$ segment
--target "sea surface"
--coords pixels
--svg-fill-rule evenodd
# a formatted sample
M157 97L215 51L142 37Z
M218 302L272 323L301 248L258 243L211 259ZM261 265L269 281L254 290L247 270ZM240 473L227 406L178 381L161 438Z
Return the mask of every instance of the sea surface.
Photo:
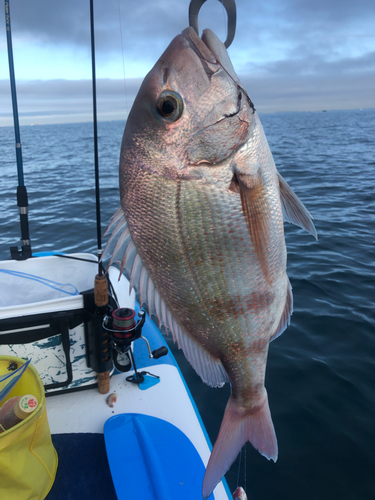
M284 113L260 115L278 169L313 215L319 238L318 242L298 227L285 223L289 275L294 292L294 311L290 327L270 345L266 379L270 405L279 445L279 458L276 464L269 462L248 444L226 476L232 492L240 483L247 491L249 500L370 500L375 498L375 170L375 110ZM24 176L29 196L30 232L33 251L95 252L96 246L93 134L92 123L20 127L24 165ZM17 175L13 128L3 127L0 131L0 259L9 259L9 247L19 243L20 233L16 197ZM99 127L99 148L102 231L119 205L118 164L124 122L100 122ZM215 441L229 393L229 386L215 390L204 385L186 361L182 353L173 348L212 440Z

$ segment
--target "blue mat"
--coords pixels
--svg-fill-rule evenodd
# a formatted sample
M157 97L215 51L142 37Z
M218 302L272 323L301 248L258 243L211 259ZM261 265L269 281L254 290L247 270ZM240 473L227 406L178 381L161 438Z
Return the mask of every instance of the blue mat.
M139 498L143 500L198 500L202 498L202 485L205 468L201 458L193 445L186 435L173 425L163 420L147 415L131 413L112 416L104 425L104 433L106 446L111 472L117 495L119 500L126 500ZM208 499L214 500L213 493Z

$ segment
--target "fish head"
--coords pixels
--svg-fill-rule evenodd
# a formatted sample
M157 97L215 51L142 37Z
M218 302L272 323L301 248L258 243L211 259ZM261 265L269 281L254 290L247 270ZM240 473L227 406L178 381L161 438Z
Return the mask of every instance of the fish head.
M123 150L126 156L126 149L136 150L136 155L152 168L169 177L186 173L191 167L215 165L230 158L248 137L254 109L234 70L224 45L211 30L204 30L201 39L192 28L187 28L173 40L144 80L131 110L124 133Z

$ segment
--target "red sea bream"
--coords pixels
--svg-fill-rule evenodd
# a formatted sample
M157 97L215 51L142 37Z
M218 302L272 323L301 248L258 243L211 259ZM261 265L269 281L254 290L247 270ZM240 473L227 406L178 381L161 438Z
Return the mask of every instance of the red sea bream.
M269 343L285 330L292 314L292 291L286 272L286 249L284 237L283 219L303 227L316 237L316 232L309 213L276 169L262 126L250 98L237 77L224 46L212 31L205 30L201 38L189 27L174 39L143 82L128 118L123 138L120 159L120 184L121 206L112 221L113 234L106 251L127 270L133 286L140 291L141 300L171 333L188 360L205 383L216 388L230 382L232 390L203 481L203 499L207 498L234 461L242 446L248 441L265 457L276 461L278 453L277 443L264 384Z

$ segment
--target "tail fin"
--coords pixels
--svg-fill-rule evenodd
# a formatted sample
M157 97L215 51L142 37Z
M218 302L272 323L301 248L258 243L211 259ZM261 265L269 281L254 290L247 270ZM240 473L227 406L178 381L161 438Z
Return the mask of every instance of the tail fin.
M255 413L244 415L243 414L235 401L231 396L227 404L217 440L212 451L207 467L203 482L203 489L202 494L204 500L208 498L218 483L233 463L244 444L248 441L265 457L276 462L278 453L277 441L268 403L267 394L264 403Z

